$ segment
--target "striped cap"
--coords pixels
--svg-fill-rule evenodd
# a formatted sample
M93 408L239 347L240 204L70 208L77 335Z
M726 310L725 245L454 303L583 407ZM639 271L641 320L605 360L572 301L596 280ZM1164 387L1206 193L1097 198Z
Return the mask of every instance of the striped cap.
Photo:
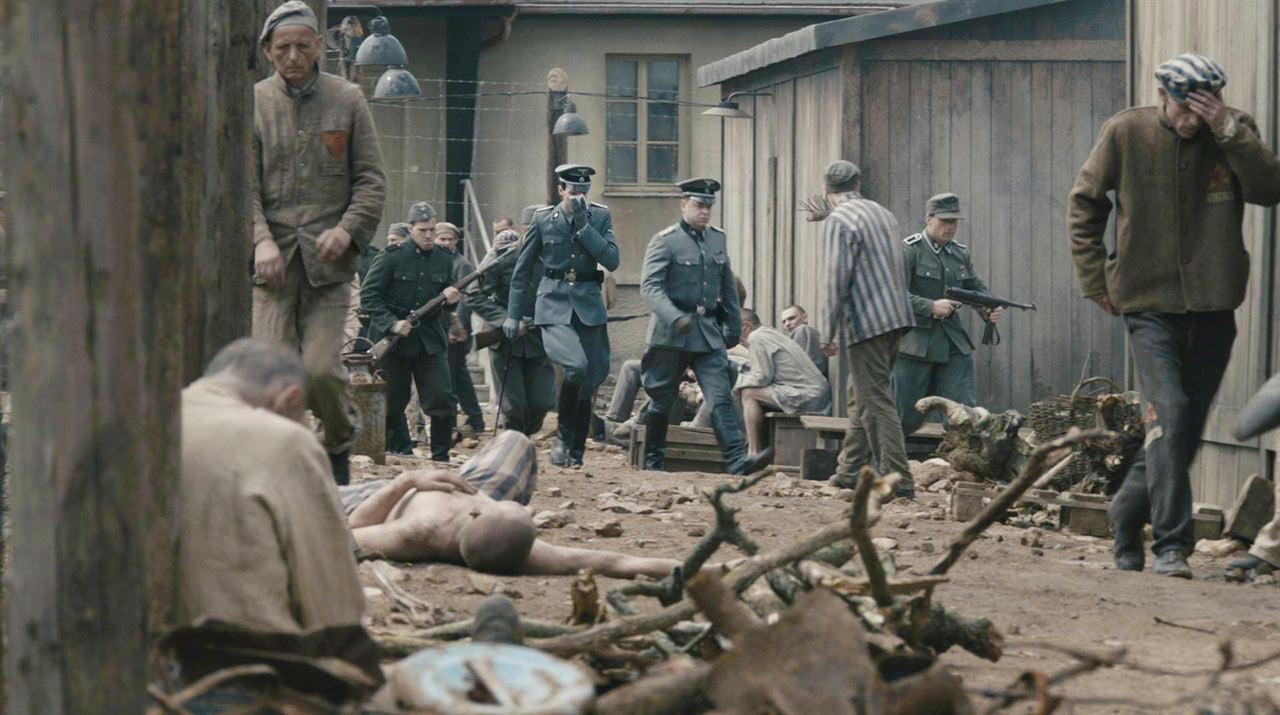
M1177 102L1184 102L1192 92L1199 90L1215 93L1222 89L1227 82L1226 74L1217 63L1201 55L1193 53L1186 53L1158 65L1155 76L1167 93Z

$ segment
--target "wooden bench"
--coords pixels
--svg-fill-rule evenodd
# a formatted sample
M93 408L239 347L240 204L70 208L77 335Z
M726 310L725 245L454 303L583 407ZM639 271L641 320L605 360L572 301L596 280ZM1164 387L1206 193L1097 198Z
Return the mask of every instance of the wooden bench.
M841 447L849 422L848 418L814 414L788 415L781 412L766 413L768 444L775 449L774 465L781 471L799 474L806 479L825 479L831 475L836 455ZM941 423L925 423L917 432L906 439L908 457L919 458L931 457L941 440L944 432Z
M673 426L668 427L665 470L670 472L691 471L714 473L725 473L726 469L718 442L711 428ZM638 424L632 431L629 442L629 462L634 469L643 469L645 446L645 427Z

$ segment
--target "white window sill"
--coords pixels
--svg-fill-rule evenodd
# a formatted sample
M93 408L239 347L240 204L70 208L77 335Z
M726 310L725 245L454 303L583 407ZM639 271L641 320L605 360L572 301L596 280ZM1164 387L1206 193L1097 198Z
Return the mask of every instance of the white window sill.
M603 196L607 197L630 198L678 198L682 197L682 193L678 190L674 190L663 188L627 187L625 188L617 188L607 189L603 192Z

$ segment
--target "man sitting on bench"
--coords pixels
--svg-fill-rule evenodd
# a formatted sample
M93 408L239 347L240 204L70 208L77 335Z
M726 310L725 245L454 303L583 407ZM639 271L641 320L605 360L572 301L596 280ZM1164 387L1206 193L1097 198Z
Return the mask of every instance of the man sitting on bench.
M340 490L345 511L361 558L384 558L401 561L426 561L450 563L493 574L572 575L585 568L607 577L630 578L643 575L658 579L669 575L680 563L672 559L637 557L612 552L557 546L539 540L527 505L536 484L536 450L529 437L514 431L503 431L454 474L443 470L411 471L392 479L353 485Z
M742 341L749 349L750 369L741 374L734 389L741 397L744 420L748 436L748 451L755 452L763 448L765 412L780 410L788 414L824 412L830 405L831 393L828 382L802 347L786 334L772 328L762 326L755 311L744 309L742 313Z

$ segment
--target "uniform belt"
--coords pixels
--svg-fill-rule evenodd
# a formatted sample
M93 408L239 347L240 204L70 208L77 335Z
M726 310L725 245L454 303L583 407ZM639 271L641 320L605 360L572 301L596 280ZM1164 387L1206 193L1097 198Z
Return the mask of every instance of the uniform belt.
M579 272L571 269L567 271L549 269L544 271L544 276L556 280L566 280L572 283L579 282L591 282L602 283L604 279L604 273L598 270Z

